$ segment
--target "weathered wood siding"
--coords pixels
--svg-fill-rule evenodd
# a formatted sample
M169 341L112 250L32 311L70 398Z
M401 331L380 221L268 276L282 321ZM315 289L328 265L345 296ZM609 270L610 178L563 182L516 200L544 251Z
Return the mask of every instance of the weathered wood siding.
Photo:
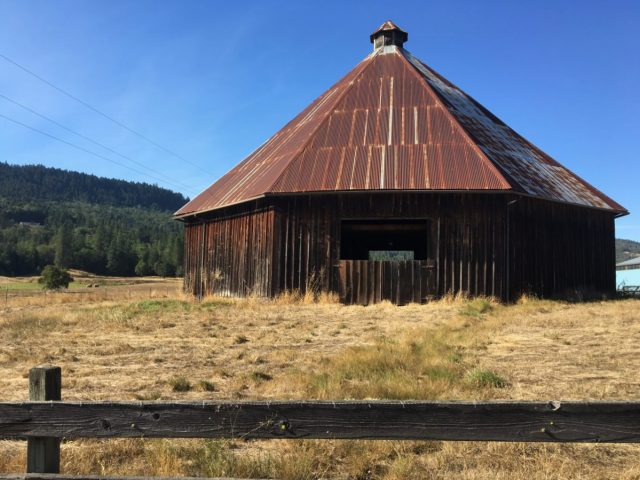
M430 219L430 234L428 239L428 258L434 266L433 274L435 285L432 290L437 297L447 293L467 292L474 295L492 295L502 299L504 295L504 278L506 197L490 195L450 194L421 194L396 193L392 194L348 194L329 196L301 196L278 200L276 227L280 232L281 246L279 276L273 280L280 290L298 289L304 291L319 284L325 290L340 292L340 221L354 219Z
M615 290L615 235L614 216L608 212L526 198L521 198L509 206L509 227L508 231L509 245L508 259L509 263L508 282L510 287L508 300L515 300L524 293L529 293L542 297L559 297L598 294L613 294Z
M306 195L268 198L216 212L187 222L185 230L185 290L197 295L208 294L241 296L251 293L268 296L289 290L306 291L310 289L336 292L348 303L368 303L378 301L375 293L385 281L367 266L365 271L350 265L349 282L340 276L348 267L340 259L341 220L428 219L427 260L431 266L426 294L421 288L391 300L404 304L405 297L419 295L420 301L449 293L492 296L507 301L517 299L523 292L545 297L559 296L577 290L613 293L615 286L614 220L612 213L504 194L440 193L398 193ZM373 282L365 289L356 283Z
M252 294L268 297L274 293L272 288L274 243L274 208L258 208L253 211L244 212L238 211L230 215L187 223L185 227L185 269L184 286L185 290L198 296L213 294L224 296L242 296Z

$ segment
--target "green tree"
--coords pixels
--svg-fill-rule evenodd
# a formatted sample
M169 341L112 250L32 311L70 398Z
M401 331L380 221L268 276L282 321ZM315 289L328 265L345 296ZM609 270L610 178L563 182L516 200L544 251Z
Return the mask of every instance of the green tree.
M65 223L58 228L55 239L55 259L54 261L55 265L61 268L67 268L71 265L73 256L73 237L71 229L69 225Z
M134 245L123 235L118 233L112 240L107 251L107 272L113 275L125 276L134 275L137 261L137 256L133 250Z
M141 251L139 255L139 259L136 265L135 270L136 275L140 276L144 276L153 275L154 271L152 266L149 262L149 250L145 245Z
M55 289L68 288L69 283L74 280L73 279L66 269L62 269L54 265L47 265L42 271L38 283L42 284L44 289Z

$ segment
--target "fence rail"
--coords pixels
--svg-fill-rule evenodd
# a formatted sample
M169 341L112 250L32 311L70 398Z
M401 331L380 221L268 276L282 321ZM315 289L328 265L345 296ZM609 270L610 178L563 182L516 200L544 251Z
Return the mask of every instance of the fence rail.
M6 439L24 439L32 437L52 437L69 439L86 438L232 438L257 439L360 439L502 441L541 442L600 442L631 443L640 442L640 404L636 402L426 402L349 401L221 402L182 402L170 403L146 402L46 402L0 403L0 437Z
M291 401L232 402L226 401L196 402L60 402L60 369L56 367L36 367L30 373L30 402L0 402L0 439L28 439L28 471L36 473L59 473L59 439L94 438L232 438L255 439L364 439L478 441L640 443L640 402L433 402L411 401Z
M618 291L623 297L636 297L640 296L640 286L636 286L626 285L621 287Z

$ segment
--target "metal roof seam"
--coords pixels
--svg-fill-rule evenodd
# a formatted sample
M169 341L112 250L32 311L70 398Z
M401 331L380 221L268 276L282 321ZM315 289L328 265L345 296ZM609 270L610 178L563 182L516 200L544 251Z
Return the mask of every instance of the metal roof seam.
M305 143L298 149L298 153L293 155L285 168L280 173L278 176L267 190L268 191L272 190L280 181L284 174L294 161L298 159L301 154L305 151L314 138L314 134L320 130L324 126L325 122L329 121L331 117L331 114L340 103L351 90L356 83L356 81L373 63L372 61L378 53L376 52L367 56L363 62L366 62L359 72L353 78L350 83L338 97L327 115L318 124Z
M417 67L404 55L406 53L415 58L410 52L403 48L404 49L399 49L398 55L402 58L413 73L417 76L427 89L431 92L441 108L445 111L445 113L459 129L462 133L471 147L473 149L480 155L490 169L494 171L499 177L506 190L514 189L514 187L510 181L510 177L505 175L497 165L490 159L488 157L471 137L450 111L436 91L429 84L424 77L417 71Z

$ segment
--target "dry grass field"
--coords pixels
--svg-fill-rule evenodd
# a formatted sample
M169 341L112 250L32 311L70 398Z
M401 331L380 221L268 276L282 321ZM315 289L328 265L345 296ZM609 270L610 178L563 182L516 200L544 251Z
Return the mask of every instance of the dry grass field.
M63 398L69 400L102 400L287 399L306 398L339 399L383 398L392 399L640 399L640 301L628 300L574 304L526 299L510 307L483 300L446 299L426 305L342 306L328 299L231 300L211 298L199 303L181 295L176 282L154 284L156 298L148 298L147 289L123 288L120 294L102 297L96 292L87 295L53 294L47 297L15 298L0 307L0 399L26 400L28 368L50 362L63 368ZM441 479L471 479L640 478L640 446L524 444L459 442L303 441L110 440L65 442L62 447L62 468L65 473L119 475L183 475L297 479L335 478L366 479L436 478ZM0 442L0 472L24 472L25 444L18 442Z

